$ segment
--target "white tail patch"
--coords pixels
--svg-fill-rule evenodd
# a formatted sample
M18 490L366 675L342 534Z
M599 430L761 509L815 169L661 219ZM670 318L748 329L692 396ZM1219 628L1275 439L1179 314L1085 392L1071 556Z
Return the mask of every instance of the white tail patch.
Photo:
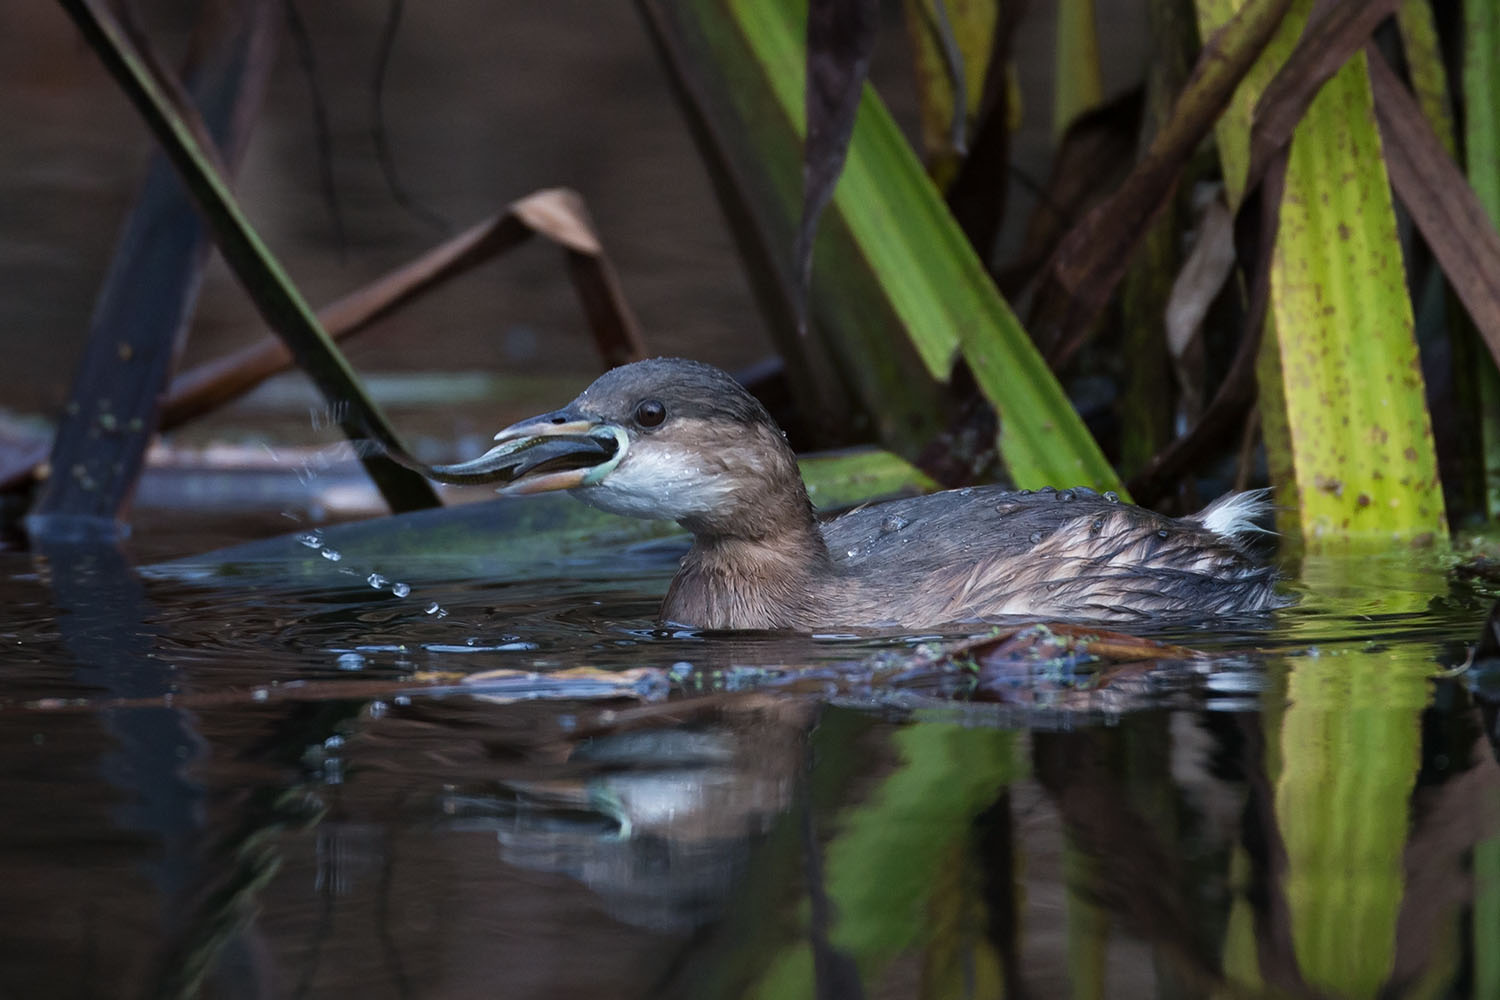
M1270 489L1258 489L1244 492L1227 494L1215 500L1201 511L1191 517L1213 533L1228 538L1250 533L1276 534L1254 523L1270 511Z

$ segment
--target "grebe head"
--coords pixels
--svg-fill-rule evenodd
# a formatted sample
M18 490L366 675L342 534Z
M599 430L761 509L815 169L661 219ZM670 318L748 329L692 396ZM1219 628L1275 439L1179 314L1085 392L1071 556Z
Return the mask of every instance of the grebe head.
M811 511L793 455L781 432L763 406L726 373L710 365L682 359L656 359L626 365L604 374L566 407L510 426L495 436L496 446L475 461L433 470L451 481L503 480L509 483L498 492L510 495L565 490L601 509L629 516L675 520L698 535L762 537L783 527L788 517L811 524Z

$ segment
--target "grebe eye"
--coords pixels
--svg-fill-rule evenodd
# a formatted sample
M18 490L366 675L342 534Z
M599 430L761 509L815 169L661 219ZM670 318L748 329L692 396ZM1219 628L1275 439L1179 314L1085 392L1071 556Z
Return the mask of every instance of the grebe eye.
M634 421L642 427L651 428L660 425L666 417L666 411L664 406L660 401L652 399L639 402L634 412Z

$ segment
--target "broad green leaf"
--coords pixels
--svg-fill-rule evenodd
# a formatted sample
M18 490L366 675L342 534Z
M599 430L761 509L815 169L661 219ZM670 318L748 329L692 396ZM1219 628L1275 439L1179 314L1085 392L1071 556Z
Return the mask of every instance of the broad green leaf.
M1395 958L1396 924L1404 892L1403 859L1408 833L1408 805L1421 761L1421 716L1430 696L1428 679L1433 667L1424 649L1394 653L1353 653L1347 656L1299 658L1291 667L1279 737L1281 769L1274 777L1276 821L1286 856L1283 884L1294 951L1304 981L1317 992L1343 997L1375 997L1388 978Z
M850 507L875 499L912 491L930 492L939 488L937 483L901 458L891 453L872 449L855 449L850 451L804 456L798 462L811 499L820 511L832 511Z
M1393 207L1363 52L1327 83L1299 125L1290 148L1278 236L1272 259L1271 299L1281 360L1281 389L1284 394L1303 539L1311 548L1357 541L1445 541L1446 520Z
M1279 232L1273 254L1271 305L1259 368L1263 429L1279 501L1301 521L1283 518L1282 529L1314 546L1353 541L1446 539L1446 525L1395 220L1363 54L1358 55L1324 86L1297 128L1290 150ZM1255 104L1300 37L1313 4L1297 0L1220 121L1217 139L1232 206L1240 203L1249 162L1249 131ZM1242 0L1196 0L1202 31L1211 32L1243 5Z
M872 89L867 87L850 145L846 167L815 244L811 303L815 333L824 338L887 447L911 457L928 442L938 425L945 381L958 351L968 360L979 385L1000 414L999 452L1018 487L1076 484L1119 490L1117 478L955 222L904 137ZM805 3L792 0L643 0L643 7L711 130L763 232L763 247L782 276L790 276L790 252L801 203Z

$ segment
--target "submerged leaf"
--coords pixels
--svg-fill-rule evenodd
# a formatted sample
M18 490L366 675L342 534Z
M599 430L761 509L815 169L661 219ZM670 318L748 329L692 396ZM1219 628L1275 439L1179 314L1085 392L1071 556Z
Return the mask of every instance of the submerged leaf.
M631 518L606 513L560 493L516 499L496 499L341 525L252 542L148 568L149 575L221 583L243 578L259 581L267 577L330 580L329 551L337 553L341 563L358 565L364 570L403 580L481 578L493 581L534 579L548 574L566 576L575 556L666 539L686 540L682 529L672 522ZM800 457L799 468L816 508L825 515L866 502L933 489L932 481L898 456L871 449ZM671 570L682 551L673 540L662 549L619 561L617 569L623 576Z
M876 498L886 498L902 494L933 491L939 488L935 482L910 463L891 453L873 449L851 449L845 451L802 456L798 462L810 497L816 509L826 512L849 508Z

